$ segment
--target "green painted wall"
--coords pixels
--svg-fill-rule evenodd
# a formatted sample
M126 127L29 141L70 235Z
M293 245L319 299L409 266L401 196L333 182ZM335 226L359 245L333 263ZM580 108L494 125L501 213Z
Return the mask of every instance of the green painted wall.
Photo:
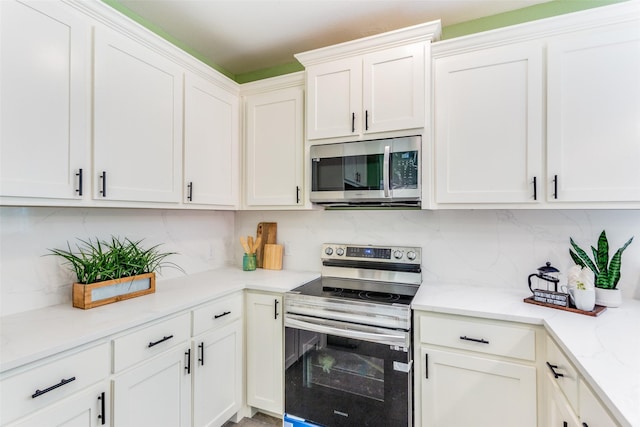
M622 2L627 0L555 0L548 2L500 14L443 27L442 36L443 40L522 23L559 15ZM102 1L150 30L223 74L239 83L245 83L304 70L303 66L296 61L286 64L241 74L234 74L211 62L196 51L173 37L160 28L145 20L120 4L118 0L102 0Z

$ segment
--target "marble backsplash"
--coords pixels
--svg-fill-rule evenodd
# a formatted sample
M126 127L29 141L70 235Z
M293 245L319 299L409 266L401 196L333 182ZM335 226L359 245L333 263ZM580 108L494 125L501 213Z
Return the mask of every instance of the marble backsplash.
M320 270L320 244L329 242L371 244L413 245L422 247L424 280L445 283L527 289L527 276L549 261L560 270L562 283L566 283L566 273L573 262L568 254L570 236L590 254L589 245L596 245L599 234L604 228L608 236L611 256L631 235L636 238L623 254L620 287L624 297L640 299L640 210L450 210L428 211L399 210L383 211L336 211L278 212L237 212L235 218L236 234L255 234L257 223L267 221L278 222L278 242L285 245L283 269ZM236 244L235 253L236 260L241 257L242 249Z
M94 238L108 239L112 236L127 237L133 240L144 239L145 248L160 243L162 251L179 253L166 259L175 262L188 273L195 273L233 263L234 233L234 212L188 211L140 209L57 208L0 207L0 315L6 315L71 301L71 285L76 276L63 265L61 257L45 256L50 248L65 248L68 241L73 249L77 238L85 239ZM178 270L165 268L158 275L158 281L184 274Z
M151 245L162 243L162 250L180 253L171 259L191 274L225 265L241 265L242 251L238 239L240 235L255 235L257 224L262 221L278 222L278 242L285 245L284 269L318 271L320 267L319 254L321 244L327 242L373 244L414 245L423 247L423 276L426 281L494 287L527 288L527 276L548 261L565 273L572 263L568 253L570 236L586 249L595 243L601 230L607 231L612 252L633 235L636 239L623 254L621 287L624 297L640 299L640 210L485 210L414 211L410 210L372 211L196 211L133 209L0 207L0 316L62 303L71 303L70 285L76 277L62 264L60 257L46 256L48 248L63 248L69 242L73 245L77 238L108 238L112 235L140 239ZM158 281L183 274L177 270L165 269L159 273Z

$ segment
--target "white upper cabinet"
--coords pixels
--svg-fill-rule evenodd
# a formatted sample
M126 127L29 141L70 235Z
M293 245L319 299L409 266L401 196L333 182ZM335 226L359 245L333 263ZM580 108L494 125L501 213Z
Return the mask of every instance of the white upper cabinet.
M51 2L32 2L0 1L0 196L12 196L57 199L79 199L84 191L89 191L89 162L87 158L89 139L88 129L89 95L89 26L72 8Z
M562 202L611 202L640 201L640 22L634 23L551 41L548 47L548 117L548 200Z
M211 82L189 73L185 78L184 155L184 176L183 203L211 205L223 208L233 208L238 205L239 193L239 97L217 86Z
M159 53L127 37L107 28L99 27L95 29L94 74L94 198L110 200L152 202L180 202L182 193L183 70L178 65Z
M538 189L542 174L543 103L543 64L541 43L523 43L435 59L435 89L436 199L437 203L510 202L531 203L544 197Z
M245 125L246 138L245 145L245 203L247 207L304 207L303 168L304 136L303 131L304 93L303 86L300 84L289 87L282 87L251 94L245 97L245 106L246 110Z
M430 41L439 36L440 22L437 21L294 55L306 67L307 101L307 140L348 137L361 138L366 135L384 132L423 128L426 120L425 64L430 62Z

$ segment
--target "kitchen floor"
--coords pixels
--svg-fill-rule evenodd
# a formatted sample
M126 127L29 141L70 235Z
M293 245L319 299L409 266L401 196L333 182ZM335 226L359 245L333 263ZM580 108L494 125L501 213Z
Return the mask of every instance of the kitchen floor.
M234 423L229 421L222 426L223 427L282 427L282 419L277 418L266 415L261 413L258 413L251 418L244 418L238 423Z

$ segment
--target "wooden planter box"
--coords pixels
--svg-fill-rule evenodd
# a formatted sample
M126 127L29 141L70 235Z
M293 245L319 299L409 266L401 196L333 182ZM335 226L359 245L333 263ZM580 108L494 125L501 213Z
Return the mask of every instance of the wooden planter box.
M139 275L89 284L74 283L72 289L72 295L73 307L84 309L88 309L156 292L155 291L155 272Z

